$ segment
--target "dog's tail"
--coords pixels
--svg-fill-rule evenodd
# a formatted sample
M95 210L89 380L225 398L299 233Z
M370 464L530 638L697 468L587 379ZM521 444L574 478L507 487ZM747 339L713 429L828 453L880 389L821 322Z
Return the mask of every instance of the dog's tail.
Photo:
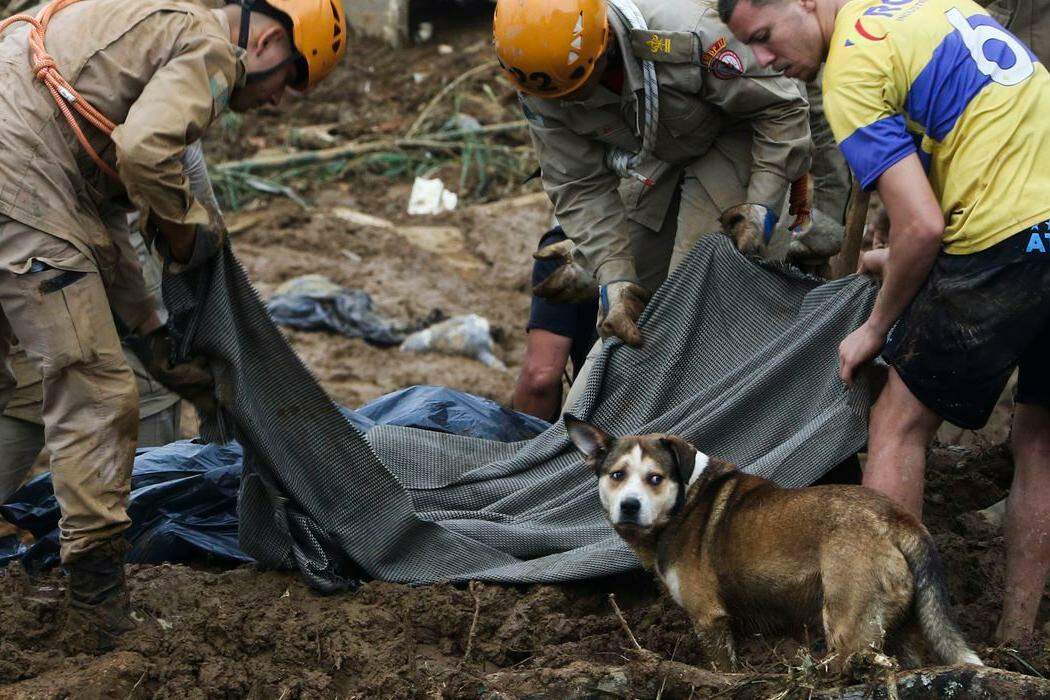
M982 661L968 645L954 620L948 605L948 594L942 562L931 536L921 527L907 531L898 538L897 546L905 557L913 576L915 587L914 605L916 614L925 638L937 656L946 664L968 664L983 665Z

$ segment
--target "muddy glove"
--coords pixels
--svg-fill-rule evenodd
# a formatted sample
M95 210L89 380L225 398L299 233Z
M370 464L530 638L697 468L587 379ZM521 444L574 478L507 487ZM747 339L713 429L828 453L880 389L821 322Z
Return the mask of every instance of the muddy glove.
M791 239L786 255L788 260L797 264L810 264L823 262L840 251L845 228L838 222L812 207L811 198L812 191L810 178L807 174L792 183L789 200L789 213L795 217L789 228Z
M564 240L544 247L533 254L536 260L560 260L561 265L532 290L535 296L557 303L579 303L592 300L598 295L597 285L592 275L575 261L573 255L575 244L570 240Z
M216 256L224 245L227 234L224 223L213 221L211 225L206 226L202 225L197 225L191 255L182 267L187 270L196 268ZM179 272L178 265L173 266L172 272Z
M789 214L795 217L789 228L790 231L804 228L810 221L812 212L811 185L810 176L806 174L796 180L791 184L789 198Z
M221 250L226 238L226 230L221 221L208 225L195 225L191 226L171 224L162 220L155 225L151 222L150 226L154 229L153 238L158 249L166 261L166 269L173 274L179 274L185 271L197 268L211 259Z
M599 295L600 302L597 323L597 329L602 338L617 336L629 345L637 347L642 345L642 335L636 324L651 296L648 290L632 282L626 281L615 281L601 287Z
M844 235L844 226L815 208L806 222L802 225L790 229L791 240L786 254L789 261L796 263L812 263L826 260L839 252L842 246Z
M201 413L209 414L214 412L216 407L214 395L215 380L207 361L199 357L177 364L172 361L174 350L171 338L166 328L162 327L144 337L133 336L124 340L142 361L149 374L171 391L194 404Z
M760 204L745 203L729 208L722 213L720 220L724 233L728 235L740 252L746 254L758 254L771 239L778 217L774 211Z

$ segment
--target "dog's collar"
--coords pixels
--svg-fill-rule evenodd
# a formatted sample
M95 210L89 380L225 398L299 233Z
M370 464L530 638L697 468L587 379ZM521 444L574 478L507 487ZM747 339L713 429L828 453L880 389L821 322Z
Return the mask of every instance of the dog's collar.
M685 485L686 489L696 482L710 463L710 459L708 455L698 450L695 457L693 469L689 478Z
M687 481L679 481L679 489L674 506L671 511L671 518L679 513L683 507L685 503L687 493L690 487L699 479L710 464L710 457L704 453L697 450L694 459L693 468L689 476ZM681 469L677 473L682 474Z

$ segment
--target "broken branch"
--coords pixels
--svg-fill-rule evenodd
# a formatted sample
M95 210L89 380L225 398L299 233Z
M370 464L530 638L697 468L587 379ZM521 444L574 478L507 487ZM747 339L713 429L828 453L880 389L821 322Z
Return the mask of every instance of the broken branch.
M639 651L643 651L643 648L639 643L627 623L615 599L615 594L610 593L608 597L610 603L621 625L635 650Z
M438 92L426 105L406 133L406 138L411 138L417 133L435 107L442 99L459 85L470 78L483 72L493 70L498 64L494 62L487 62L471 69L459 75Z
M468 587L475 604L473 617L463 658L460 663L461 665L469 660L471 653L476 633L476 629L479 617L481 602L477 589L479 583L471 580Z
M312 151L263 156L244 160L221 163L214 167L214 172L220 174L230 171L288 167L319 163L380 152L402 149L416 149L420 148L456 151L461 150L467 146L512 153L517 151L514 147L490 144L481 144L456 141L448 134L438 134L423 138L387 139L347 145ZM492 126L507 130L523 128L523 124L518 122Z

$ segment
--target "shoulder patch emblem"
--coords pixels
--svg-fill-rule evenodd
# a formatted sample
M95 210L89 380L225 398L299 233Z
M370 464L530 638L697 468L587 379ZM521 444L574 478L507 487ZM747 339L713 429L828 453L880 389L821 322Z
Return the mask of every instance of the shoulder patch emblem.
M671 53L671 38L663 38L656 34L653 34L646 44L650 49L651 53L656 54L663 52L668 54Z
M727 43L725 37L721 37L716 41L705 51L701 57L701 65L705 68L710 69L712 62L721 51L725 49Z
M697 35L692 32L686 32L644 29L630 29L630 51L638 59L669 63L688 64L695 64L696 58L699 53Z
M720 37L701 55L701 65L712 73L717 78L726 80L738 77L743 74L743 62L737 53L727 48L727 41L724 37Z

